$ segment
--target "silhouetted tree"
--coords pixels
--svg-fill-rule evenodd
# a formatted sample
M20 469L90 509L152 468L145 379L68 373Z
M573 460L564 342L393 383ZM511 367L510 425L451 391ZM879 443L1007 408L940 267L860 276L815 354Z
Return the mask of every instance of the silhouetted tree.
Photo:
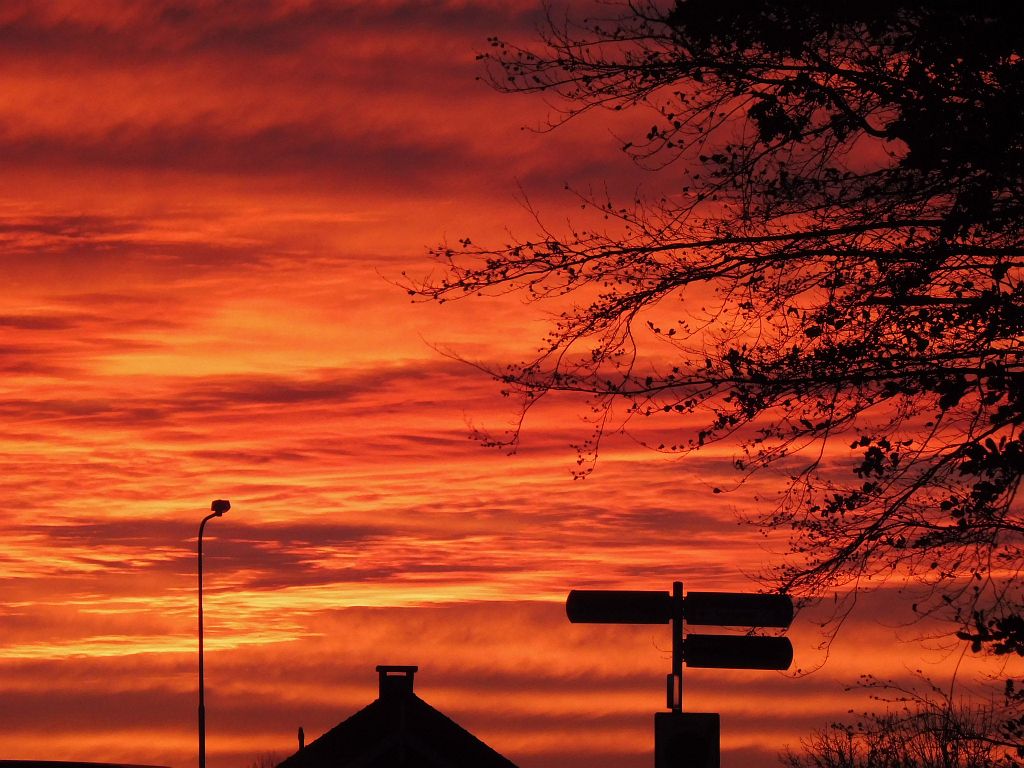
M600 18L550 19L535 46L495 41L483 58L492 84L502 91L556 96L552 126L598 108L653 113L653 126L623 147L639 163L658 170L664 194L617 201L613 192L576 192L598 222L556 233L539 222L537 237L492 248L464 241L435 249L442 273L409 288L416 297L443 301L469 295L516 291L533 300L553 300L560 311L536 357L494 372L526 412L542 397L558 390L588 394L596 431L579 449L584 474L593 463L605 430L637 426L661 435L651 447L681 454L724 438L738 443L735 465L740 474L773 465L791 478L789 489L761 524L793 530L792 556L777 575L779 585L796 594L818 594L834 586L863 587L867 579L906 578L933 590L914 610L948 609L974 648L1024 655L1021 582L1023 520L1017 494L1024 468L1024 282L1024 135L1024 4L984 0L932 2L896 0L823 3L813 0L637 0L599 5ZM494 441L515 445L518 433Z
M901 703L899 708L890 707L883 713L864 713L852 724L834 723L802 740L800 750L787 749L779 756L785 768L1017 768L1021 766L1018 742L1006 726L1006 709L998 702L968 704L957 701L931 683L923 694L913 689L896 689L893 684L867 678L864 684L870 688L890 690L896 697L886 699L890 704Z
M785 768L1017 768L1021 763L1004 749L977 735L975 728L995 727L995 718L972 720L972 712L949 713L916 712L905 714L868 715L855 725L833 724L801 741L801 751L786 751L780 758Z

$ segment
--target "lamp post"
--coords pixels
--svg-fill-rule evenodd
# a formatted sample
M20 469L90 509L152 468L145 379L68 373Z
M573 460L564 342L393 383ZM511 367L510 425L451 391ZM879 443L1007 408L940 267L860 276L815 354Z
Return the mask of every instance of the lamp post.
M212 518L221 516L230 509L230 501L218 499L211 503L211 513L204 518L199 527L197 551L198 555L198 637L199 683L198 727L199 745L199 768L206 768L205 729L204 676L203 617L203 555L202 550L203 534L206 523Z

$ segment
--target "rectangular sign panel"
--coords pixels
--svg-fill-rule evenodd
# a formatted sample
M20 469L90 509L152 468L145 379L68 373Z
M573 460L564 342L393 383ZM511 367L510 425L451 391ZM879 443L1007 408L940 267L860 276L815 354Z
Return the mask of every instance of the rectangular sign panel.
M683 641L683 661L688 667L778 670L784 670L789 668L793 660L793 650L789 638L728 635L688 634Z
M793 604L790 596L777 594L758 594L715 592L691 592L687 593L683 601L684 621L689 624L702 625L765 627L787 628L793 620Z
M569 594L566 603L566 613L571 623L606 623L661 624L670 622L672 613L672 598L669 592L631 590L627 591L609 590L572 590Z
M718 713L660 712L655 714L655 768L679 768L683 766L690 768L720 768L720 717Z

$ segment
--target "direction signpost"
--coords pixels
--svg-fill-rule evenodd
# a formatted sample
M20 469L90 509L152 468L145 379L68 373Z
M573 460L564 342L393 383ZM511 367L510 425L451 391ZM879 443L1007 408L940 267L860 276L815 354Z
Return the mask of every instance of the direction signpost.
M684 622L699 625L787 628L793 619L793 602L787 595L716 592L689 592L684 596L682 582L673 582L673 591L574 590L569 593L566 603L567 616L572 623L672 624L672 670L667 679L667 711L655 715L655 768L719 768L719 717L717 713L682 713L682 667L786 670L793 662L793 649L788 637L684 633Z

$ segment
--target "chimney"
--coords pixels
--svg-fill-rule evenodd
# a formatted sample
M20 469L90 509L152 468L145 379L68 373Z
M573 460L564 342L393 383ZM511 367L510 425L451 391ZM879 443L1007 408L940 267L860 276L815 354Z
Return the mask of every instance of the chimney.
M413 685L414 675L419 666L385 665L378 665L376 668L379 674L379 698L382 700L400 696L413 694Z

